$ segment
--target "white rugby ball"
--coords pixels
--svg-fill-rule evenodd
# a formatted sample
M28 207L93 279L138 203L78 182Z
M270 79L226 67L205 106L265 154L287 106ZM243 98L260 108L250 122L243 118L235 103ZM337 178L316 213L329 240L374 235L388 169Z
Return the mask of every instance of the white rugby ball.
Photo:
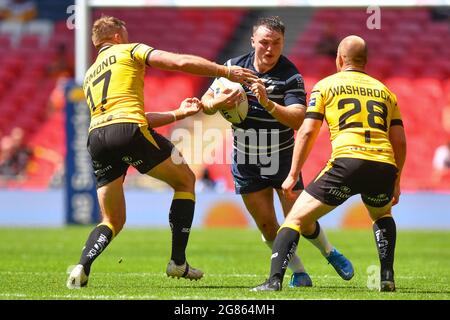
M219 109L219 111L224 118L228 121L235 124L241 123L246 118L248 111L248 103L247 96L244 89L241 84L234 82L222 77L223 78L216 79L213 84L214 94L214 98L227 88L232 89L232 90L237 89L240 91L239 98L237 102L235 107L230 109Z

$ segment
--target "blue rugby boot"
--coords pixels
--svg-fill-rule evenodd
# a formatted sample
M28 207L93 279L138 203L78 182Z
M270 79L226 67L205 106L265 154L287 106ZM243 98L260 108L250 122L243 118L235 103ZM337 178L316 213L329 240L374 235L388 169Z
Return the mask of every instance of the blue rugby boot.
M294 287L312 287L312 281L309 275L305 272L300 272L298 273L293 273L290 280L289 285L289 287L293 288Z
M331 252L326 258L328 261L334 268L341 278L347 281L351 279L354 275L354 270L352 265L350 261L342 254L341 254L335 247Z

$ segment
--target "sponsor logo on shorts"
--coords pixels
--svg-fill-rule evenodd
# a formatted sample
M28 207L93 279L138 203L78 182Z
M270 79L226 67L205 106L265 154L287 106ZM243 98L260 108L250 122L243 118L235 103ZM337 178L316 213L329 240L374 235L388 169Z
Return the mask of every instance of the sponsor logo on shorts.
M108 166L102 169L99 169L94 171L95 175L100 177L103 176L104 176L104 174L108 171L112 169L112 167L113 166L109 165Z
M332 188L327 192L337 198L342 199L348 199L351 195L351 190L349 187L345 186L342 186L338 188L336 187Z
M373 203L377 203L388 202L389 200L389 198L387 194L380 194L375 197L367 197L367 199Z
M93 161L93 167L96 169L101 169L103 165L102 164L101 162L97 161Z
M131 156L124 156L123 158L122 156L122 161L124 161L126 163L135 167L143 163L143 161L142 160L138 160L134 161L133 160Z
M122 156L122 161L123 161L129 164L132 162L132 157L128 156L124 156L123 158Z

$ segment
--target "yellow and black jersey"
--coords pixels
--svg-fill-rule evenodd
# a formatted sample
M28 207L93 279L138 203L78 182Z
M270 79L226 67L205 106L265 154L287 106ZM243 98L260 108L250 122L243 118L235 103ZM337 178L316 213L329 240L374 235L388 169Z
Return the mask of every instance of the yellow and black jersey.
M332 159L341 158L355 158L383 162L396 165L392 147L389 138L389 128L394 125L403 125L396 97L384 84L362 72L351 70L334 74L318 82L312 90L306 117L321 120L325 118L330 130L330 138L332 145Z
M117 123L137 123L141 125L147 125L144 109L144 97L143 93L145 68L148 55L152 52L153 48L143 44L137 43L131 44L121 44L106 46L100 49L98 56L96 60L86 73L83 85L83 89L91 114L90 130L107 125Z

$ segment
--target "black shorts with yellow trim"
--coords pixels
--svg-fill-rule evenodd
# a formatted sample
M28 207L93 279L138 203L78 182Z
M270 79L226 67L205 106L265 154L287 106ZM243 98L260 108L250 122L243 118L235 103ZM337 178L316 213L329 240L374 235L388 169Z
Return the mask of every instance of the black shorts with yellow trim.
M369 206L376 207L382 207L386 205L391 201L393 194L395 182L397 176L398 170L394 165L386 163L353 158L337 158L329 162L326 166L315 179L314 181L309 184L305 190L306 192L321 202L331 206L337 206L343 203L350 197L356 194L361 194L362 201Z
M92 159L92 163L97 183L97 189L126 174L128 167L131 165L137 169L140 173L144 174L148 172L153 168L170 157L174 147L172 143L151 128L134 123L117 123L93 129L89 134L87 147Z

